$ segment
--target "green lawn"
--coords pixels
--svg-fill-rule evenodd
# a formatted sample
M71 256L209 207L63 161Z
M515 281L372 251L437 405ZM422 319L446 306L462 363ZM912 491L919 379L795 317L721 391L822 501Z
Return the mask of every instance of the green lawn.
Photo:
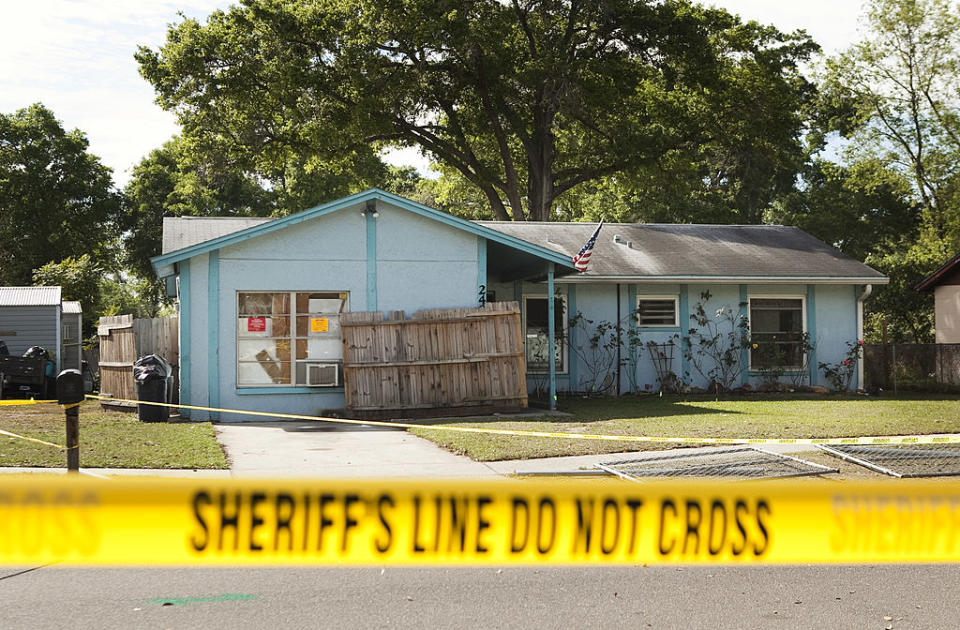
M840 396L777 396L754 395L743 397L675 396L610 399L574 399L561 401L560 409L573 417L545 416L508 420L498 417L465 420L443 419L432 423L496 428L619 435L759 438L799 438L946 433L960 433L960 395L942 395L885 397ZM480 461L591 454L669 448L665 445L624 442L609 442L456 433L416 428L412 433L431 440L448 449Z
M103 412L96 402L88 401L81 405L79 427L80 467L194 469L226 469L228 464L210 423L141 423L135 413ZM19 406L0 406L0 429L62 445L66 442L64 415L60 407L54 404ZM64 467L66 463L65 451L0 434L0 466Z

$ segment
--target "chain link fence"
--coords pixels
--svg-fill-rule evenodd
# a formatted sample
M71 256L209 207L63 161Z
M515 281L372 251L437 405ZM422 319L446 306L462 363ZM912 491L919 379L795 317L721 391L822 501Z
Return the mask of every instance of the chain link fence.
M839 472L835 469L787 455L772 452L752 446L734 446L704 452L686 453L669 453L595 464L595 467L617 477L636 481L646 478L682 477L688 478L759 479L819 475Z
M866 344L863 349L864 357L864 385L868 392L882 390L895 393L899 391L948 393L960 393L960 344Z
M960 475L960 444L913 444L911 445L817 445L820 449L840 458L890 476L901 478L949 476Z

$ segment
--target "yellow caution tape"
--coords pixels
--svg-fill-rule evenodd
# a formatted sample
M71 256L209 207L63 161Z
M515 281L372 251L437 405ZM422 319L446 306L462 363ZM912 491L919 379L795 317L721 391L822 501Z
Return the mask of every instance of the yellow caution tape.
M410 423L337 418L275 412L266 412L177 404L147 402L87 394L87 398L109 401L187 409L283 419L326 422L357 425L499 435L580 440L676 444L724 445L746 444L753 445L853 445L876 444L937 444L960 443L960 434L942 434L891 436L875 436L832 438L735 438L656 436L614 435L503 429Z
M41 404L56 403L56 400L45 400L23 399L7 399L3 400L0 400L0 406L7 406L26 405Z
M20 476L0 479L0 564L29 565L58 561L70 564L241 565L351 564L364 565L458 565L699 563L750 564L763 563L960 562L960 482L904 482L812 483L808 481L736 483L724 482L679 482L485 481L203 480L52 478Z
M67 450L67 447L54 443L39 439L21 435L0 429L0 435L5 435L13 438L17 438L57 448L63 450Z

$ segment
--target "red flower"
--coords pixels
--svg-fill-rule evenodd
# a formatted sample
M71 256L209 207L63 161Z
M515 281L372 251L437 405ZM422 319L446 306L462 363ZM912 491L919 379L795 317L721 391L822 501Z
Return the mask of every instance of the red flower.
M864 345L864 341L862 340L858 340L857 342L858 346L862 346Z
M845 359L843 362L844 367L845 366L848 366L850 364L850 360L849 359Z

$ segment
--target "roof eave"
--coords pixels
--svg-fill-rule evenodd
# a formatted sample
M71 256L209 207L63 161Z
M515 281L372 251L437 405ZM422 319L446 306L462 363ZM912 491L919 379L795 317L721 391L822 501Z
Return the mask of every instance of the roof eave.
M955 267L960 266L960 253L958 255L949 260L925 278L913 288L919 292L924 292L929 291L937 287L941 278L952 271Z
M656 284L679 283L758 284L872 284L884 285L889 283L889 278L884 276L763 276L674 275L616 275L580 274L557 279L558 283L587 283L591 282L610 283L647 283Z

